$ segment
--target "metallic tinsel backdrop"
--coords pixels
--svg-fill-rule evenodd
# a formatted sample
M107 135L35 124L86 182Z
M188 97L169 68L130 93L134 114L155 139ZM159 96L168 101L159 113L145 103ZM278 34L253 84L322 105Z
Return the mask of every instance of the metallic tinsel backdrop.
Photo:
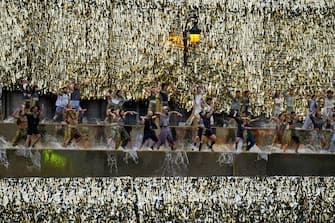
M83 98L102 98L109 88L119 88L125 90L128 98L141 99L147 97L144 88L154 86L163 81L168 81L174 84L178 89L174 98L182 107L191 108L189 88L196 84L206 86L209 95L218 96L218 109L228 111L230 101L225 96L227 90L248 89L253 92L253 109L256 114L262 112L271 113L272 101L268 93L277 90L285 90L292 85L297 86L298 94L303 97L296 101L297 112L304 112L307 101L304 96L319 91L321 87L331 87L334 78L335 52L335 0L299 0L295 1L281 0L192 0L177 1L173 0L94 0L69 0L43 1L29 0L21 1L15 0L9 1L1 0L0 5L0 80L5 85L17 84L19 80L29 78L41 88L54 92L72 77L83 83ZM169 42L169 33L181 34L187 18L196 6L198 8L199 18L199 26L202 31L200 44L194 49L190 49L189 67L183 67L183 49Z

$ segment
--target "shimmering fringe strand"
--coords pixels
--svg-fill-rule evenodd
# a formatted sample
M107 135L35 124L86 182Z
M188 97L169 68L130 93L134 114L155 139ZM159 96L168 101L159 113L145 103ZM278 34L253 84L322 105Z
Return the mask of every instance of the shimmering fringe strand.
M0 202L1 221L6 222L16 221L23 222L90 222L94 221L109 222L113 221L118 222L334 222L335 218L334 208L335 190L335 177L270 177L266 178L216 177L188 178L184 177L170 178L34 178L0 179Z
M147 93L144 89L163 81L173 82L178 90L174 96L181 106L191 109L192 105L189 101L191 93L187 90L195 84L206 86L209 95L218 97L218 109L227 111L231 102L226 98L226 91L243 90L249 89L252 93L254 114L264 112L271 115L272 101L269 92L276 90L286 91L292 85L296 86L297 94L303 97L296 101L296 112L303 113L308 102L303 96L319 92L320 88L332 85L334 78L335 56L334 27L335 1L331 0L314 1L308 0L266 0L262 1L248 0L205 0L183 1L159 0L129 0L69 1L65 0L51 1L32 1L0 1L0 79L7 89L13 89L20 80L28 78L46 91L55 92L72 77L84 84L82 94L84 98L103 98L109 88L126 90L128 98L139 99L145 98ZM183 66L183 50L178 42L170 42L169 33L175 33L180 39L187 18L193 9L198 9L199 19L199 26L202 31L200 43L194 50L191 46L188 67Z

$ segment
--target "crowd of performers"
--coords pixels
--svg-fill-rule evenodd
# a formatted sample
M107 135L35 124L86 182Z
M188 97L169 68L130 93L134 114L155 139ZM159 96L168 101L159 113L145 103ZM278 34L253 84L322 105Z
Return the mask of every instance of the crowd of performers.
M157 88L147 89L149 95L147 99L148 103L147 115L139 117L144 126L143 139L139 148L148 147L157 149L166 144L173 150L175 145L170 127L170 119L172 115L183 117L180 112L171 110L169 106L169 97L175 90L174 86L164 83ZM192 89L193 97L193 111L186 121L186 125L191 126L192 131L193 149L202 150L205 144L211 151L217 140L214 126L215 98L207 96L204 88L196 86ZM296 97L294 89L290 88L285 95L277 91L273 96L273 114L271 119L276 125L272 147L278 144L284 152L288 149L289 145L293 145L297 153L301 142L296 130L300 118L295 114L294 107ZM38 127L43 109L39 102L41 91L35 86L30 86L28 82L23 82L22 88L23 94L23 104L13 112L13 116L17 121L17 131L12 143L15 147L20 139L24 138L26 147L34 147L42 137ZM64 126L64 137L63 146L67 146L74 142L79 143L83 137L78 125L86 109L82 109L80 105L80 85L71 79L69 85L59 90L55 106L54 122L61 122ZM326 149L327 141L323 130L330 129L333 133L328 149L335 152L335 126L334 97L332 89L326 89L321 100L314 95L310 98L308 110L301 129L313 128L315 132L313 142L320 142L322 148ZM239 151L249 150L256 144L256 140L251 131L252 123L260 119L252 114L251 107L250 91L246 90L242 92L237 90L233 96L228 90L227 94L231 102L230 112L228 116L231 120L235 120L237 127L235 141L235 149ZM127 115L139 115L134 111L126 111L124 107L126 100L121 90L107 92L107 108L105 122L113 127L113 140L115 148L129 148L131 141L130 133L131 129L126 123ZM322 108L317 102L323 101ZM160 133L156 136L157 129Z

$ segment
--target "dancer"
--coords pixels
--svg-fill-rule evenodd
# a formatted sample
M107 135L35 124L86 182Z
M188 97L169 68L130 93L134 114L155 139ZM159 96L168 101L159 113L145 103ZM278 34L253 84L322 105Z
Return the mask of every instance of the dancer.
M76 143L79 143L82 138L82 134L80 132L78 128L78 125L79 111L78 111L74 108L73 108L69 105L68 107L64 109L64 117L67 124L65 127L64 136L64 141L63 146L65 147L71 144L71 143L74 139Z
M244 142L246 143L247 151L251 149L256 143L256 140L249 128L250 127L250 123L254 122L258 120L258 118L254 119L249 118L244 110L243 112L242 110L241 116L236 112L234 116L233 117L234 119L237 123L237 129L236 136L235 147L237 151L242 151L242 149Z
M316 95L312 95L311 99L309 103L309 109L306 113L306 117L303 125L302 128L303 129L311 128L312 124L313 124L310 117L315 114L318 107L318 105Z
M285 112L281 112L278 117L272 117L272 119L276 124L276 128L275 133L272 144L272 148L275 144L280 144L280 149L284 151L285 152L288 148L288 137L289 136L285 135L285 131L288 125L288 118Z
M202 109L201 105L204 99L203 98L204 92L202 88L198 87L194 87L192 91L193 95L193 107L191 115L189 117L186 121L186 125L188 126L192 126L192 130L191 128L192 133L193 149L192 147L193 150L197 148L196 146L197 142L201 139L201 135L200 134L200 139L197 131L198 129L198 125L201 118L200 117L199 113L200 113Z
M157 129L157 127L154 121L153 111L148 111L147 116L141 116L143 124L144 124L144 130L142 143L139 149L142 149L143 145L150 139L155 143L151 146L151 149L153 149L155 144L158 142L158 139L154 130L155 129Z
M120 148L122 150L126 149L127 146L131 140L130 134L130 130L125 128L125 121L126 117L129 113L131 115L135 115L138 113L134 111L124 111L120 109L116 109L113 113L115 114L114 118L117 124L117 128L116 141L115 139L116 144L115 149L119 149Z
M203 124L203 120L200 116L200 120L199 118L198 123L197 127L198 126L196 130L196 135L193 141L193 146L192 150L198 150L200 145L197 147L197 144L200 143L201 143L201 139L204 131L205 131L204 122Z
M193 95L193 108L192 112L190 116L186 121L186 125L191 125L193 124L196 129L197 125L197 124L200 118L199 114L201 111L202 110L201 105L203 100L203 96L204 94L203 89L199 87L195 87L192 91Z
M201 141L199 147L199 151L201 151L201 148L204 143L207 143L208 140L210 140L212 144L208 144L208 145L212 152L213 150L213 145L215 144L216 140L216 136L212 128L211 121L212 116L213 118L213 112L214 112L212 104L212 98L208 98L206 99L206 103L203 108L203 109L199 114L203 122L204 128L204 130L201 136Z
M111 134L108 134L107 145L107 147L112 147L114 144L114 148L118 137L118 141L120 141L118 135L118 125L115 118L116 118L116 115L114 114L114 110L113 108L109 108L108 110L107 108L106 116L104 121L106 122L104 123L110 124Z
M157 112L154 114L159 115L160 127L160 132L159 139L157 145L157 149L159 149L161 145L163 145L166 141L167 140L171 149L174 150L174 144L172 135L171 130L169 126L170 122L169 124L170 117L172 114L176 114L177 116L182 117L182 114L176 111L169 111L169 110L168 106L163 106L162 111L163 112Z
M41 110L39 110L37 106L33 106L30 110L31 111L26 113L26 114L28 126L27 127L26 147L30 147L34 148L37 142L41 139L41 135L38 129L40 118ZM32 140L32 136L35 135L35 139L33 142ZM32 145L31 143L32 142Z
M317 110L314 117L311 113L310 118L314 126L314 142L318 142L319 141L321 145L321 149L324 149L326 145L326 138L323 131L324 126L326 122L322 117L321 113L318 111Z
M16 120L17 128L15 136L13 140L12 141L12 146L15 147L21 139L26 139L27 133L28 122L27 117L25 113L24 105L23 104L20 108L16 109L12 115Z
M298 117L297 117L295 112L293 110L290 114L289 121L288 121L291 137L290 137L293 142L295 148L295 152L297 153L300 146L300 142L299 135L298 137L295 127L296 129L296 122L298 121Z

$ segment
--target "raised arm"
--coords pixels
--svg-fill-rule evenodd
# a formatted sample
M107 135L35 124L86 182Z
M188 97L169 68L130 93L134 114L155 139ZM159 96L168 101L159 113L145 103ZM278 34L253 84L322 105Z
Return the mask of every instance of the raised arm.
M18 112L20 111L20 107L16 108L18 109L14 109L16 110L12 113L12 117L14 117L16 119L20 118L19 117Z
M276 117L271 117L271 120L278 124L279 123L279 119Z
M175 111L171 111L170 114L174 114L180 117L184 116L179 112Z
M137 112L133 111L126 111L123 113L123 117L124 117L129 114L130 115L134 115L139 114Z

